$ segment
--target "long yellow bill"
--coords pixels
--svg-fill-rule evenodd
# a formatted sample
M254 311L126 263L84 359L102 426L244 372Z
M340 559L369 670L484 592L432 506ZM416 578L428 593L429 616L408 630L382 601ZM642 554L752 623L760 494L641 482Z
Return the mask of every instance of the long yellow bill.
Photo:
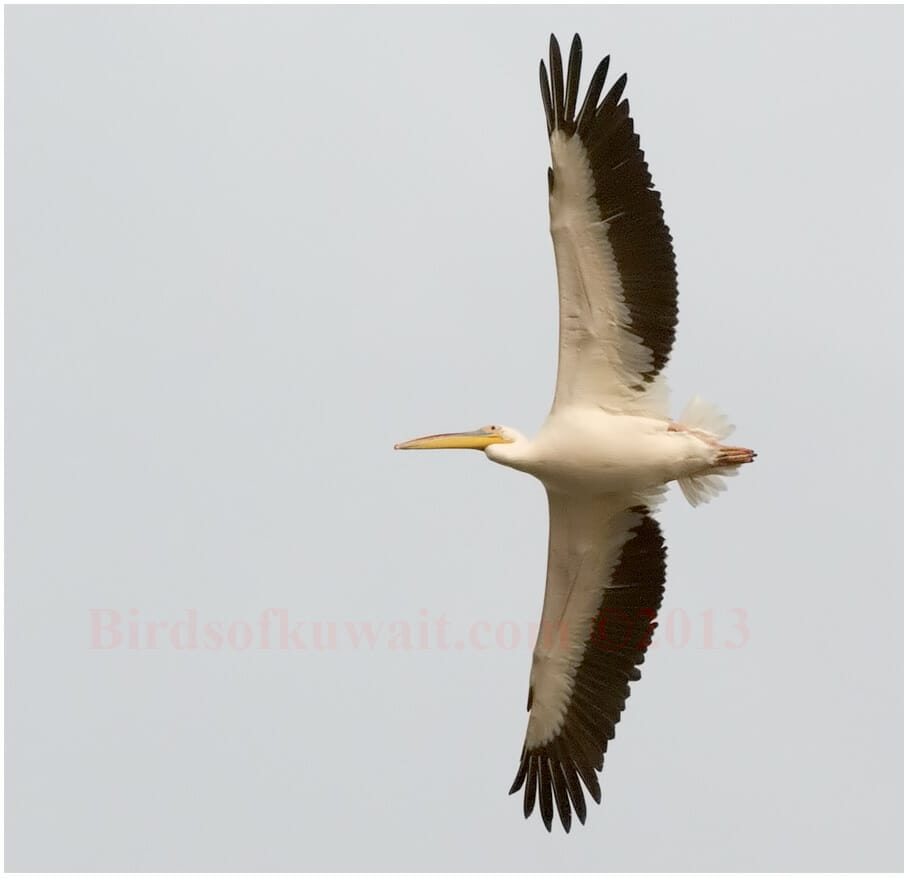
M418 438L394 445L396 450L403 450L460 449L473 449L482 450L492 444L509 442L499 432L486 429L481 429L472 431L456 433L436 434Z

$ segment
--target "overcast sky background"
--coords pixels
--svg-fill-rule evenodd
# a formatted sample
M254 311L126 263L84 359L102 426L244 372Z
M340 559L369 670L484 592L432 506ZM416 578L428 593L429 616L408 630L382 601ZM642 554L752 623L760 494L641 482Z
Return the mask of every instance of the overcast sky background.
M900 870L902 863L902 10L896 7L272 8L11 8L6 13L6 316L7 320L6 867L12 870L556 869L561 870ZM547 146L536 69L551 32L585 40L585 82L601 54L613 53L613 77L627 70L632 109L677 246L682 318L669 374L676 413L695 391L719 404L739 427L736 437L762 455L717 502L693 511L674 488L661 516L671 555L662 624L605 761L604 802L569 837L522 818L519 799L507 795L523 742L530 642L497 646L539 619L548 529L543 490L531 479L470 454L394 454L391 444L418 434L503 422L533 434L549 409L555 376L557 307L546 203ZM305 650L279 648L279 614L271 616L271 648L178 649L164 637L158 648L92 649L92 619L180 622L256 624L268 607L304 623ZM418 649L419 624L445 616L449 648ZM345 623L377 625L376 647L352 647ZM315 648L313 622L337 623L337 648ZM409 621L414 649L391 648L392 622Z

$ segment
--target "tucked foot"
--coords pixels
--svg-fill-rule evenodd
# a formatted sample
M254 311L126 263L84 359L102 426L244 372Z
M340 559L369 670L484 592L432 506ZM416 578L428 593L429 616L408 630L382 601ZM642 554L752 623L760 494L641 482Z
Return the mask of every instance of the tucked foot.
M720 467L735 466L753 462L757 458L757 453L753 450L741 447L729 446L720 446L715 465Z

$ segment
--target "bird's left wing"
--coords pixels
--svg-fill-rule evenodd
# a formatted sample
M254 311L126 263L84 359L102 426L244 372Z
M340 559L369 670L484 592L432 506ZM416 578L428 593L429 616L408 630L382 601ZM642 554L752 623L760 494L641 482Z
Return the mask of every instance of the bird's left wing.
M570 829L573 810L583 824L587 814L581 781L596 802L601 800L596 772L601 770L608 741L613 737L629 692L629 681L638 679L662 598L665 575L665 548L660 528L646 506L627 503L616 497L577 497L549 492L550 536L546 591L540 629L533 656L528 702L529 720L519 770L510 792L524 788L524 814L528 817L538 801L543 823L551 830L554 804L566 832Z
M580 83L582 46L575 35L564 74L559 44L551 37L549 70L541 60L540 79L552 158L549 176L551 230L558 272L560 327L558 376L553 409L568 405L598 405L628 413L666 414L666 395L660 376L672 349L677 319L676 268L671 236L664 220L660 194L656 191L630 114L628 100L622 98L626 77L620 77L601 100L610 58L602 59L581 102Z

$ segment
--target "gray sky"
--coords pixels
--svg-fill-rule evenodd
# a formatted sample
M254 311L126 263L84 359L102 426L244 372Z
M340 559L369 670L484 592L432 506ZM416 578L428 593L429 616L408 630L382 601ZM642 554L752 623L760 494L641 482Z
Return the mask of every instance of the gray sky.
M800 870L900 869L902 861L901 329L902 321L902 9L892 8L17 8L6 10L7 580L7 865L11 870L327 869ZM682 322L669 372L676 413L695 391L723 407L761 457L717 502L692 511L674 487L661 516L671 556L662 624L605 761L604 800L568 838L525 819L509 789L523 742L530 639L542 602L547 524L543 490L532 480L470 453L395 455L392 443L419 434L503 422L533 434L548 411L555 376L557 304L546 208L547 143L535 68L551 33L584 38L585 79L602 53L629 76L628 96L677 247ZM376 644L352 643L368 623Z

